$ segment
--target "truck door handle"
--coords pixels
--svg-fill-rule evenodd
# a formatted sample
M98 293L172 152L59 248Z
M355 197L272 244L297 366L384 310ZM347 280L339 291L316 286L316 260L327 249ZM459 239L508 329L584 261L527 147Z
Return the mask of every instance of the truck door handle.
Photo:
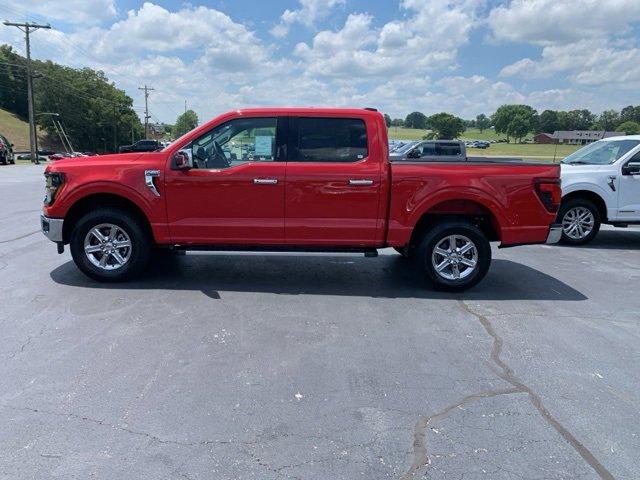
M253 183L257 185L274 185L278 183L278 180L273 178L253 178Z
M368 186L373 185L374 181L369 179L350 179L349 181L349 185L358 186Z

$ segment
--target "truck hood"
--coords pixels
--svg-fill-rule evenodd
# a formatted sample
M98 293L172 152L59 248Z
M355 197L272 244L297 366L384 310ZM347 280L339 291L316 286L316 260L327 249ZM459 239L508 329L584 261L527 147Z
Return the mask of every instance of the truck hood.
M601 171L606 166L600 165L577 165L561 164L561 177L563 178L566 176L581 175L591 173L596 173Z
M133 153L111 154L93 156L66 158L56 161L50 162L45 171L48 172L54 172L74 170L97 169L102 169L111 167L117 168L129 165L143 165L149 168L158 168L158 162L161 162L164 156L161 152L137 152Z

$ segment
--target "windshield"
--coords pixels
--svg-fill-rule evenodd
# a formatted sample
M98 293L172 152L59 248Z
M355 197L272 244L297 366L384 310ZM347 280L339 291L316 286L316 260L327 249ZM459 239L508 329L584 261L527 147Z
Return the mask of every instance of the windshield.
M418 142L409 142L397 148L392 151L394 154L403 154L407 152L414 147L417 143Z
M638 140L617 140L613 141L601 140L590 144L580 149L562 160L562 164L569 164L578 165L582 164L593 165L603 165L610 164L616 161L640 143Z

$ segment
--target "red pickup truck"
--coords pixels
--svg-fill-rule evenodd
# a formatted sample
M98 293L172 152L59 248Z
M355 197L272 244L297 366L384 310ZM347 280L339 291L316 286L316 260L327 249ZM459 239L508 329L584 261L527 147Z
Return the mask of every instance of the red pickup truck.
M558 165L513 162L389 162L387 129L382 115L373 109L262 108L233 111L222 115L183 136L162 151L64 159L46 167L46 195L41 224L44 234L58 245L59 254L68 243L76 266L88 276L101 281L122 281L142 272L158 250L350 251L375 256L379 248L392 247L418 264L436 288L460 290L473 286L482 279L491 264L491 240L506 246L557 242L562 230L554 223L561 195Z

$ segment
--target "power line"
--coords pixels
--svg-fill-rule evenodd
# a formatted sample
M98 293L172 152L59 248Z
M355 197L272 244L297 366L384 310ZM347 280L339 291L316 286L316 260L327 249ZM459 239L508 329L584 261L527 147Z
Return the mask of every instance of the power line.
M37 152L37 140L35 124L33 89L33 76L31 63L30 42L30 33L39 29L50 29L51 27L48 23L47 25L27 22L21 23L5 21L3 25L12 26L17 28L25 33L27 68L27 86L28 104L29 122L31 159L33 163L39 164Z

